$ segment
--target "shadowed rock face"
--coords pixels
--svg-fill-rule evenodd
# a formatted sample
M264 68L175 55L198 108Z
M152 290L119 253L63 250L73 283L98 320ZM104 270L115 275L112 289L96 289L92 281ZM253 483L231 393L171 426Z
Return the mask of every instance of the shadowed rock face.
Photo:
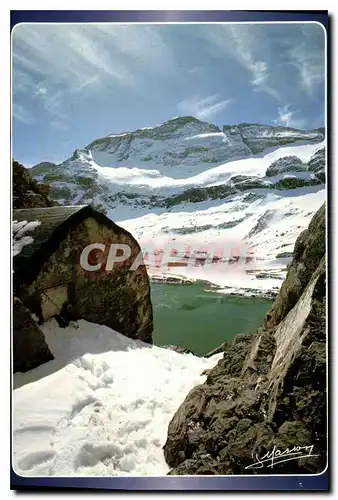
M300 235L295 245L294 258L282 289L267 317L264 325L253 335L237 335L231 344L223 344L224 356L209 373L205 383L193 389L177 411L169 425L164 451L167 462L172 468L169 474L261 474L320 473L326 466L326 279L325 252L325 205L314 216L307 231ZM258 468L249 467L260 458L275 448L282 451L296 447L313 447L312 456L275 464L272 469L266 462ZM292 301L287 293L288 289L293 290ZM306 448L304 455L308 454L310 448Z

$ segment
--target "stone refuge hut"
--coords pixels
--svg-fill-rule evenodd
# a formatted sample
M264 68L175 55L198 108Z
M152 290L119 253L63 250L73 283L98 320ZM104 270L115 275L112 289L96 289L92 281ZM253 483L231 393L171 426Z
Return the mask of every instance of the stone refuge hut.
M49 350L39 326L54 316L61 326L65 326L70 320L83 319L108 326L131 338L135 338L152 343L152 309L148 276L142 260L137 270L130 270L131 265L140 253L140 247L132 235L105 216L89 206L54 206L45 208L19 209L13 211L13 221L33 223L31 232L26 232L30 242L23 246L13 260L13 289L14 293L13 332L14 371L26 371L53 358ZM125 262L115 263L111 270L106 270L106 262L111 244L127 244L131 249L131 255ZM104 245L101 250L93 249L88 256L88 263L100 268L94 271L85 270L80 263L80 258L84 248L93 243L99 243Z

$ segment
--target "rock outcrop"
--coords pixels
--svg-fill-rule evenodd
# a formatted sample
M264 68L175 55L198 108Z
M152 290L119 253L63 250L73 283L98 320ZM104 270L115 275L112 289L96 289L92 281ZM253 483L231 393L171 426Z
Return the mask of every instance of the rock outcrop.
M325 153L325 148L320 148L311 158L308 164L308 168L310 172L311 170L321 182L325 183L326 178L325 169L326 162Z
M13 301L13 373L19 371L24 372L36 367L43 363L53 360L54 358L45 340L44 334L39 327L38 322L26 306L22 302L19 298L15 297Z
M314 216L307 230L300 235L295 245L293 262L290 267L284 284L262 327L254 335L237 335L231 344L223 344L224 356L209 373L204 384L196 387L190 392L170 422L164 452L167 463L172 467L171 474L312 474L321 472L326 466L327 447L326 378L326 277L325 254L325 205ZM304 456L292 460L271 462L271 453L283 452L300 446Z
M292 262L288 269L287 276L271 309L268 313L265 319L265 326L269 328L277 325L296 304L324 255L326 251L325 232L326 225L325 222L325 205L323 205L311 220L309 227L300 234L295 243Z
M306 165L304 165L301 159L296 156L287 156L280 158L275 161L270 165L266 171L266 176L271 177L269 176L274 176L282 173L289 172L297 172L306 171L307 169Z

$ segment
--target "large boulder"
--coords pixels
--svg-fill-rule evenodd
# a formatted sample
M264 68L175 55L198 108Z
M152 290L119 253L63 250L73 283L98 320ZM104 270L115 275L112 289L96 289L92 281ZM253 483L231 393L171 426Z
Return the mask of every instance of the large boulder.
M266 171L266 176L270 177L271 176L275 176L287 172L297 172L306 171L307 169L306 165L304 165L301 159L296 156L286 156L280 158L276 160L270 165Z
M253 334L236 336L232 343L223 345L224 355L215 367L211 369L204 384L196 387L189 393L169 424L167 440L164 447L165 460L172 468L169 474L312 474L321 472L326 466L327 433L326 424L326 288L325 243L325 209L324 205L314 217L306 233L302 235L295 247L294 260L289 270L284 287L271 310L264 325ZM278 462L272 467L271 460L254 466L258 459L275 450L284 451L295 447L303 451L293 460ZM292 302L287 293L288 282L293 290Z

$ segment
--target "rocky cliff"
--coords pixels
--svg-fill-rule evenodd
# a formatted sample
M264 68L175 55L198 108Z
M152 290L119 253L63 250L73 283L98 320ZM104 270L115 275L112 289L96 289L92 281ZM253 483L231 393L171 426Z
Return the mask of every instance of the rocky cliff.
M193 389L177 411L169 425L164 451L167 462L172 468L170 474L267 474L304 473L312 474L321 472L326 466L327 445L326 428L327 419L326 402L326 276L325 253L325 206L322 206L312 219L308 229L301 233L296 242L293 257L285 282L262 327L254 335L237 335L231 344L225 344L223 357L209 373L205 383ZM307 456L312 449L311 456L289 460L271 462L271 453L278 454L288 449Z
M13 208L16 209L29 208L54 206L58 204L50 198L50 187L44 183L39 183L31 176L29 172L24 166L13 160L12 167L12 182L13 204Z
M236 160L245 159L264 154L268 149L281 148L290 145L313 144L315 152L325 138L325 129L303 131L288 127L242 123L237 125L226 125L222 128L189 116L173 118L160 125L110 135L96 139L82 149L76 149L71 157L58 165L48 162L42 162L32 168L31 172L35 179L50 184L52 197L62 204L90 204L99 210L105 212L124 206L131 208L168 208L188 202L195 203L211 199L223 199L238 192L262 188L281 190L315 186L325 182L325 150L311 158L311 165L297 157L287 156L274 163L265 175L256 175L247 170L247 175L229 175L221 179L211 172L210 180L195 176L203 171L207 172L220 165ZM187 181L169 182L171 177ZM167 177L162 183L161 176Z

